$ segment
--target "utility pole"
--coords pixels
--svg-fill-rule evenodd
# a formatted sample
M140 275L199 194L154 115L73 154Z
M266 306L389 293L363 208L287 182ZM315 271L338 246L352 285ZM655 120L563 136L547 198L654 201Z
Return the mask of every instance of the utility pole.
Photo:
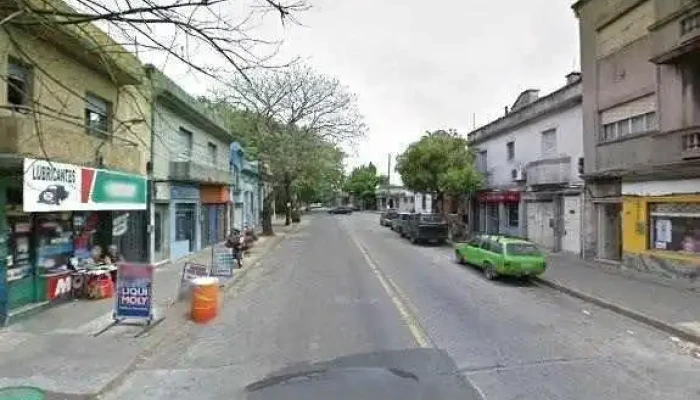
M387 162L387 186L391 185L390 184L391 166L391 153L388 153Z

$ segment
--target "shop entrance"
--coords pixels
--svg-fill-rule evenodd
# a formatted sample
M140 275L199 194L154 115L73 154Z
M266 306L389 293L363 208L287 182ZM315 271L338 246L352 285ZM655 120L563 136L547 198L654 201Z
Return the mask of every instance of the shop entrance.
M196 216L197 212L195 203L177 203L175 206L175 241L173 244L172 254L175 259L194 251L196 246L196 224L197 226Z

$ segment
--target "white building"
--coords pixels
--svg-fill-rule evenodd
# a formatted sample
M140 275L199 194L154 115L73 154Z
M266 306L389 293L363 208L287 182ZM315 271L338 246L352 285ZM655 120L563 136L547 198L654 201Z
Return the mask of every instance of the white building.
M539 98L537 90L528 90L522 93L504 116L468 134L468 140L477 155L476 165L487 177L487 189L478 193L472 205L472 231L526 237L541 246L556 251L562 250L578 254L581 249L581 222L583 181L578 174L583 165L582 92L580 74L572 73L567 76L567 84L549 95Z
M400 186L390 185L388 186L381 186L376 189L377 209L381 211L390 208L396 209L400 212L432 213L432 197L430 194L413 192Z

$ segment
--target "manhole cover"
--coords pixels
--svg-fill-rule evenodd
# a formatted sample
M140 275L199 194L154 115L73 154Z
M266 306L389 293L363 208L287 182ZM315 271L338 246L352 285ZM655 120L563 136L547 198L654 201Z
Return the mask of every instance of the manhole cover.
M9 387L5 388L0 388L0 400L44 400L45 396L44 392L40 389L32 387Z

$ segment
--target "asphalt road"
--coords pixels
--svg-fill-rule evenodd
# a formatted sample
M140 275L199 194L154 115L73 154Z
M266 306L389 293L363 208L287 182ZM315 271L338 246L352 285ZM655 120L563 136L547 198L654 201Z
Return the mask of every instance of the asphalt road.
M445 350L462 374L489 400L538 399L643 400L647 399L682 400L700 398L700 361L683 352L666 335L625 318L546 288L515 281L489 282L477 270L455 264L449 247L414 246L388 229L378 226L378 215L357 213L347 216L315 215L310 224L281 243L229 293L219 318L206 326L187 325L134 370L121 384L103 397L110 399L229 399L237 390L276 371L301 362L315 362L366 352L434 347Z

